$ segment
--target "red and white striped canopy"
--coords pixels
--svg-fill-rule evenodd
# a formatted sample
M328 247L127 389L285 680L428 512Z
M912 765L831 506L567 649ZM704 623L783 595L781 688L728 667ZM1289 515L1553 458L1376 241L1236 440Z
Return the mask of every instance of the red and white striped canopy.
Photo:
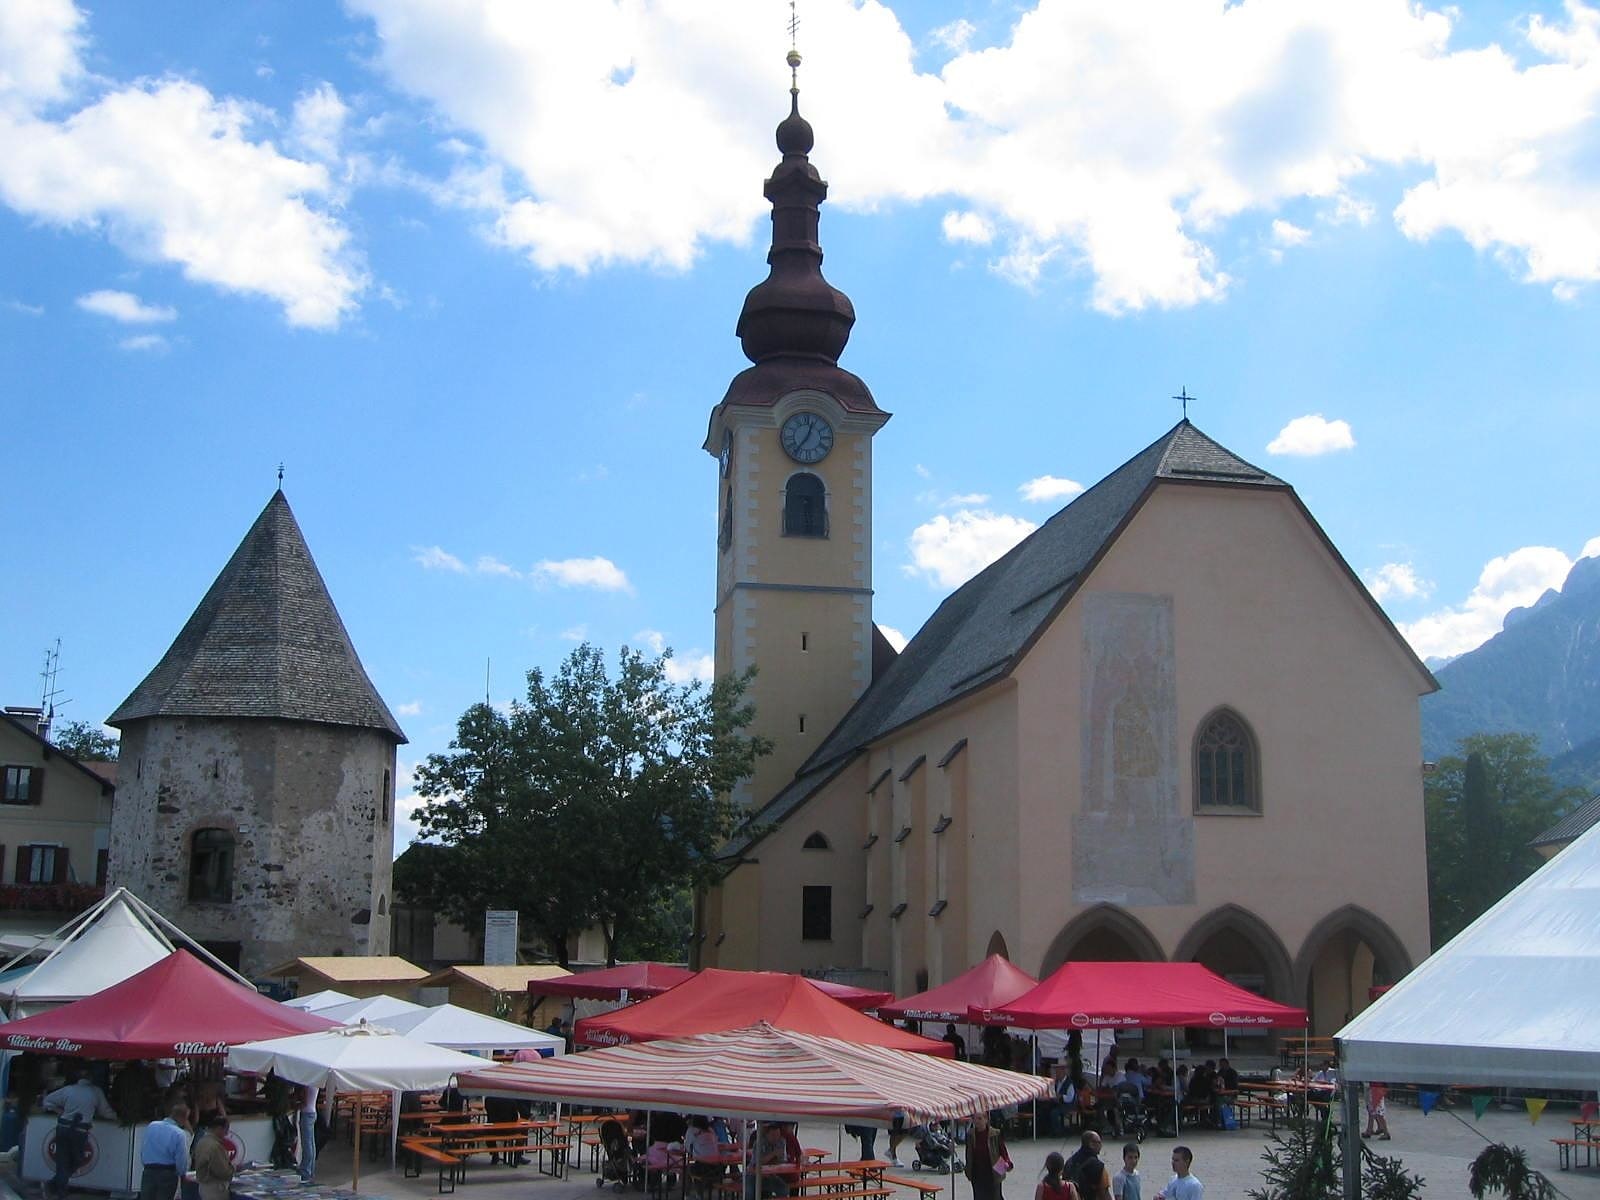
M499 1065L458 1077L462 1092L545 1099L763 1119L815 1118L886 1122L901 1111L913 1122L969 1116L975 1112L1023 1102L1050 1093L1049 1079L913 1053L778 1029L765 1022L745 1028L678 1039L628 1044L540 1062Z

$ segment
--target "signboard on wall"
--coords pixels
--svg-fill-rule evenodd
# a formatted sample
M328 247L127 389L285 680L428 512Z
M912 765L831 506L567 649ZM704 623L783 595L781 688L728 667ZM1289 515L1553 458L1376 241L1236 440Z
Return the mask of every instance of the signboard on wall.
M518 914L516 910L485 910L484 965L516 965L518 940Z

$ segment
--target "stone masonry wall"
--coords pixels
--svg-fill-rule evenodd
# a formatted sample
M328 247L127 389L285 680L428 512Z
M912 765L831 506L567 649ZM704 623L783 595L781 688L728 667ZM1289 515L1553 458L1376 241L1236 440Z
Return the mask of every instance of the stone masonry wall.
M155 718L130 724L123 730L122 773L112 824L109 873L111 886L126 885L199 941L240 941L242 972L258 975L297 955L382 954L389 950L395 745L377 731L307 723L239 719ZM229 903L189 902L190 840L197 829L226 828L235 835L233 898Z

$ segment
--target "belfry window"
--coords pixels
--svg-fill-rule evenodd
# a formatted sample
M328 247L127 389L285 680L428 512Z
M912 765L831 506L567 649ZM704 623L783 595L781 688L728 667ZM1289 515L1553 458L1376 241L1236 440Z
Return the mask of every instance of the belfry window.
M1259 758L1254 737L1241 717L1225 707L1213 713L1202 723L1196 737L1194 755L1195 807L1197 811L1260 812Z
M235 839L230 831L218 828L202 828L192 834L188 897L191 902L231 902L234 868Z
M825 489L821 479L812 474L803 472L790 477L785 492L783 533L787 536L796 536L826 538L828 534Z

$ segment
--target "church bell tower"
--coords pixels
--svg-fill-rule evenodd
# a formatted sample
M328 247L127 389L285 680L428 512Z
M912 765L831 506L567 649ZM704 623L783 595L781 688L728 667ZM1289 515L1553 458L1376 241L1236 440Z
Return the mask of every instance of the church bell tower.
M715 668L718 676L756 666L758 672L748 696L756 708L753 731L772 739L774 750L735 792L748 807L763 804L785 785L871 682L873 646L871 559L872 436L889 419L861 379L837 365L856 317L850 299L824 279L817 226L827 186L807 157L815 142L812 128L799 112L797 82L791 86L791 113L777 126L776 141L782 157L763 189L773 208L769 276L748 293L735 331L752 366L737 375L711 415L705 449L718 460L718 545L715 620ZM797 69L801 57L791 50L788 64Z

